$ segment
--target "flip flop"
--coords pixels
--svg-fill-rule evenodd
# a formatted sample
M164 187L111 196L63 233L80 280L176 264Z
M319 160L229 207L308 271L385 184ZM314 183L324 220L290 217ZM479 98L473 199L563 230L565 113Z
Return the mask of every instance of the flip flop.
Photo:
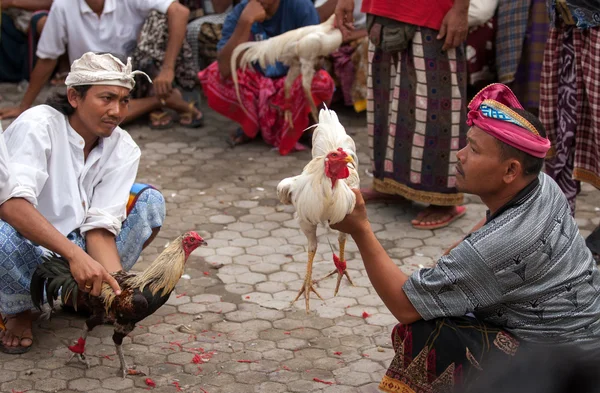
M150 122L149 126L151 129L162 130L172 128L172 127L174 123L172 118L169 118L169 122L165 124L160 124L160 123L165 117L169 116L168 112L164 111L160 111L162 112L151 112L149 116L150 118Z
M0 344L0 352L8 354L22 354L26 353L31 350L32 345L33 347L34 340L31 328L27 329L22 330L24 331L30 330L31 334L29 335L23 335L19 336L15 335L15 336L20 342L24 339L28 339L31 340L31 345L25 346L20 345L15 347L11 346L9 347L5 346L1 341ZM6 318L3 318L3 324L6 324Z
M195 105L196 105L195 101L188 102L189 111L179 115L179 125L186 128L201 128L204 124L204 118L203 114L199 119L195 117L194 109L197 109ZM181 121L182 119L187 121L187 123L182 123Z
M454 214L450 215L448 219L442 222L437 223L433 224L410 224L416 229L425 230L429 230L442 228L447 226L456 220L465 215L466 211L466 206L457 206Z

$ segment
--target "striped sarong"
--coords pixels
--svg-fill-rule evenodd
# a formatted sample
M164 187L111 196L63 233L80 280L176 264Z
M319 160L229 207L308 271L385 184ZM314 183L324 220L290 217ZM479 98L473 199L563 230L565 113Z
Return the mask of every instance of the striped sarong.
M369 146L373 149L372 164L374 180L373 188L379 192L399 195L411 200L441 206L453 206L462 204L464 196L455 189L455 166L457 162L456 154L466 143L466 62L463 46L442 52L443 41L436 38L439 31L422 27L418 27L407 49L399 53L386 53L370 44L367 116Z

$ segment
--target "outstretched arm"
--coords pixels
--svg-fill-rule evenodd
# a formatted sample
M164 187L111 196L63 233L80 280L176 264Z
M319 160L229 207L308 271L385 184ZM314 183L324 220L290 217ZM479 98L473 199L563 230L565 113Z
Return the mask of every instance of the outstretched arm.
M0 218L9 224L24 237L34 243L42 246L64 257L69 263L73 276L82 290L90 291L92 295L99 296L101 287L103 281L107 282L118 295L120 291L119 285L113 277L97 262L84 251L70 241L55 228L37 211L33 205L23 198L11 198L0 206ZM85 289L85 285L92 285L92 290Z
M391 313L403 324L408 324L421 319L421 317L403 291L403 287L408 278L390 258L375 236L368 221L365 203L359 191L353 190L356 195L356 205L354 211L347 216L342 222L331 226L330 228L350 234L353 238L360 252L369 278L378 294Z
M1 3L3 9L13 8L17 8L32 11L44 10L48 10L52 4L52 0L2 0Z

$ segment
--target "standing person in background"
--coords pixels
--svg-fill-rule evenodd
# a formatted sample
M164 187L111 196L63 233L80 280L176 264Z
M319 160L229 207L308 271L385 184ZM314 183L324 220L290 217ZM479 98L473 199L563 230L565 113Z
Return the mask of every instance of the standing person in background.
M372 190L364 190L365 199L397 199L401 197L430 205L411 222L416 229L434 229L446 226L464 214L463 197L455 188L455 175L456 153L465 143L466 125L466 64L463 43L467 37L469 0L440 0L435 7L428 3L403 0L363 0L362 11L367 13L367 25L371 42L367 123L371 146L373 150L372 163L374 179ZM337 23L346 35L353 29L352 21L354 6L354 0L339 0L336 9Z
M540 119L547 130L552 146L546 161L546 171L558 184L566 196L573 214L575 210L575 202L583 181L600 189L600 53L598 49L600 45L600 3L580 0L547 0L548 9L550 14L550 29L548 41L545 49L541 80ZM598 262L600 253L600 230L597 228L595 237L588 238L588 246L592 249Z
M544 0L500 0L498 5L496 39L496 66L498 74L498 81L509 85L517 97L527 110L537 116L539 112L539 100L541 71L543 59L544 48L546 44L548 33L548 17Z

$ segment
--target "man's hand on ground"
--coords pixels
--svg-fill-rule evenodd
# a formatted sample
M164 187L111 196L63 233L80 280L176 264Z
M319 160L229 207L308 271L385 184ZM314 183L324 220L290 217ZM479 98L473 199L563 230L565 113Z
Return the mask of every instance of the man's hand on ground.
M10 119L18 117L25 110L20 107L7 107L5 108L0 108L0 119Z
M354 30L353 20L354 2L353 0L338 0L335 11L336 25L339 28L343 35L344 39L347 39L348 35Z
M365 202L359 190L352 189L356 196L356 202L354 210L349 214L339 223L331 225L331 228L351 235L353 236L362 232L370 231L370 224L368 220Z
M92 258L84 251L77 247L73 255L69 260L71 272L80 289L83 291L88 292L93 296L99 296L101 292L102 284L104 281L111 286L114 292L118 295L121 293L119 285L112 275L99 263Z
M168 97L171 92L173 88L174 72L171 68L163 68L153 81L154 88L156 95L162 98Z
M462 43L466 40L468 32L468 7L452 7L444 17L437 39L441 40L445 38L445 41L442 50L446 51L446 50L458 47Z

